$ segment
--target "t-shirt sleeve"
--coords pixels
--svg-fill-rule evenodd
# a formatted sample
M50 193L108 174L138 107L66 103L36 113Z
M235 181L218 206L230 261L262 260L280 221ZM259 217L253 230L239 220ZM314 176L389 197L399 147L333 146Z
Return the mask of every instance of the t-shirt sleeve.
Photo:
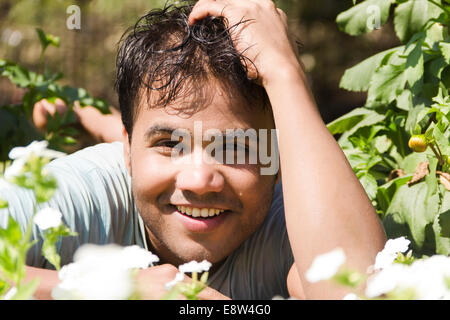
M79 246L85 243L105 244L110 243L131 243L133 235L132 228L134 224L132 210L134 206L130 190L130 182L123 162L122 143L111 144L101 144L81 150L71 155L57 159L49 163L46 168L56 178L58 187L52 198L47 202L36 206L36 212L41 209L47 207L58 209L63 214L63 222L73 231L78 232L77 236L64 238L57 245L62 265L71 262L73 254ZM0 198L7 201L9 205L7 209L0 211L0 228L6 228L9 214L19 224L23 233L28 223L33 216L36 201L32 191L2 181L0 188ZM44 268L52 268L41 254L42 240L42 231L33 223L32 238L39 241L28 251L27 265Z

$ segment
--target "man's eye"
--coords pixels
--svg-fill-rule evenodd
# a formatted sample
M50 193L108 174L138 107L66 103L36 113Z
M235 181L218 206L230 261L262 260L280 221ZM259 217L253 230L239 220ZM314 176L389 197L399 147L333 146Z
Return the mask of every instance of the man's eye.
M154 147L174 148L178 143L179 145L179 141L167 140L160 140L154 144Z

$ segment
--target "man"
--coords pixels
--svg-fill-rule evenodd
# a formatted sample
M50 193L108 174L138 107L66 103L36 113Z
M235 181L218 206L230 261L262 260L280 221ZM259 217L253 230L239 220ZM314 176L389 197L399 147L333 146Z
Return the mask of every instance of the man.
M250 299L269 299L276 295L315 299L341 299L346 292L323 281L312 285L303 276L316 256L338 247L344 248L349 266L364 272L384 245L385 234L371 204L343 153L321 119L307 86L304 74L288 38L285 15L269 0L200 0L192 7L174 7L152 11L141 19L122 42L117 65L117 88L123 124L123 149L120 143L98 145L53 162L48 167L58 178L59 190L47 205L61 209L67 226L79 233L78 237L64 239L59 249L63 264L68 263L77 247L86 242L136 244L147 247L161 259L161 265L140 272L139 283L146 298L160 298L164 293L164 284L173 278L179 263L206 259L212 263L210 287L200 295L205 299L233 298ZM281 170L267 173L268 162L256 162L223 162L223 154L210 151L206 132L219 132L226 136L228 129L239 128L244 131L271 132L276 126ZM46 298L57 281L56 271L41 269L49 266L40 255L39 244L30 252L28 277L41 276L38 297ZM25 225L33 200L23 191L1 190L0 195L10 201L12 215ZM183 148L178 149L180 140L172 139L179 130L195 138L193 143L181 141ZM243 146L233 142L224 144L225 151L243 149L250 155L249 141ZM269 135L258 144L273 153L274 135Z

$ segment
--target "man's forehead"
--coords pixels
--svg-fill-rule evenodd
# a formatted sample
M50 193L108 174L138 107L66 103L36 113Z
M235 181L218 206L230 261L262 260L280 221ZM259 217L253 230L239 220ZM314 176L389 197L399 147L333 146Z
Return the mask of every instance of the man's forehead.
M138 112L137 121L142 120L146 122L147 131L169 132L179 128L192 129L195 121L201 121L204 128L216 128L220 130L227 128L239 128L243 129L252 128L267 128L272 127L273 120L270 113L264 110L262 106L252 105L243 97L235 92L231 92L221 86L217 86L208 85L208 91L204 87L200 92L184 97L177 98L168 105L160 107L152 107L151 102L147 103L141 101L140 111Z

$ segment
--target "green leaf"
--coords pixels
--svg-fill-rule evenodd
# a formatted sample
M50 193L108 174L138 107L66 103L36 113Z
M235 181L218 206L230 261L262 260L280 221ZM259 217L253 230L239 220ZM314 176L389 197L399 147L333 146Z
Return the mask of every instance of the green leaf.
M181 293L178 285L175 285L167 294L162 297L162 300L176 300L180 299L180 297Z
M400 235L407 235L412 242L414 250L419 254L423 254L425 249L429 244L425 241L427 237L426 233L428 229L433 223L439 208L439 197L437 193L429 195L427 182L421 182L411 186L405 185L401 186L395 194L383 220L386 232L389 238L396 237Z
M358 35L372 31L374 28L378 28L385 24L388 18L391 4L391 0L366 0L339 14L337 17L336 21L340 30L351 35Z
M9 242L10 244L15 245L19 245L22 238L22 232L20 228L20 226L9 214L8 220L8 224L6 228L7 229L4 229L0 228L0 239L2 239Z
M439 43L439 48L441 52L445 59L445 62L448 64L450 64L450 43L442 42Z
M377 112L373 111L373 112L368 113L362 120L355 125L349 130L344 133L342 137L348 137L350 136L360 129L366 127L372 126L376 124L381 123L386 119L386 114L381 114Z
M441 151L441 152L445 153L446 150L450 144L450 140L444 134L436 125L433 130L433 136L435 140Z
M377 70L372 78L369 89L368 94L368 102L375 101L379 101L382 103L388 104L397 98L397 97L403 90L405 86L407 79L404 72L405 70L405 65L394 65L390 64L382 67Z
M378 187L377 192L377 202L381 210L385 212L391 203L392 199L394 195L401 186L404 185L411 179L412 175L404 175L406 176L398 177Z
M396 100L398 108L405 111L410 111L410 110L412 107L412 95L410 90L404 90L397 98Z
M22 88L27 88L31 86L36 84L35 82L36 78L36 74L21 66L15 64L11 64L7 66L6 66L1 75L4 76L8 77L13 83Z
M395 31L399 39L404 43L408 42L414 34L420 32L427 21L432 18L437 18L440 14L443 11L426 0L409 0L402 3L397 6L394 13L394 23ZM439 4L441 0L436 0Z
M42 252L43 256L54 266L56 270L60 270L60 257L56 250L56 246L55 245L58 240L58 235L54 235L53 234L49 235L46 235L44 242L43 241Z
M441 208L441 212L438 219L440 227L440 236L450 238L450 192L446 191L444 191L444 195Z
M45 51L48 46L51 45L55 47L59 47L60 43L60 38L52 35L50 34L46 34L42 29L38 28L35 29L38 35L41 45L43 51Z
M403 161L401 165L401 167L407 175L408 174L413 174L415 171L419 163L428 160L426 152L422 153L418 153L414 152L406 156Z
M41 45L43 51L45 51L45 50L49 44L47 40L46 34L45 33L42 29L38 28L35 29L38 35Z
M409 54L407 58L406 65L405 76L410 86L412 87L423 77L424 71L424 58L422 50L422 46L424 38L423 39L424 35L418 39L416 44L413 49Z
M359 179L365 190L370 199L370 200L374 200L376 198L377 190L377 182L375 178L370 174L368 173L363 173Z
M356 125L356 124L362 120L368 115L376 113L375 111L364 108L356 108L350 112L331 122L327 126L330 131L333 135L342 133L350 129Z
M34 279L24 284L17 288L18 289L17 293L13 296L11 300L28 300L32 299L33 295L35 292L39 284L39 280L38 278L34 278Z
M364 91L368 90L370 82L375 72L381 64L383 60L387 55L397 51L403 47L397 47L379 53L369 58L368 58L349 69L346 70L340 82L340 87L347 90L352 91Z
M61 237L72 236L76 236L78 233L71 232L69 228L62 223L59 227L47 229L44 233L44 240L42 248L42 253L45 258L54 266L56 270L60 270L60 257L56 249L56 244Z

